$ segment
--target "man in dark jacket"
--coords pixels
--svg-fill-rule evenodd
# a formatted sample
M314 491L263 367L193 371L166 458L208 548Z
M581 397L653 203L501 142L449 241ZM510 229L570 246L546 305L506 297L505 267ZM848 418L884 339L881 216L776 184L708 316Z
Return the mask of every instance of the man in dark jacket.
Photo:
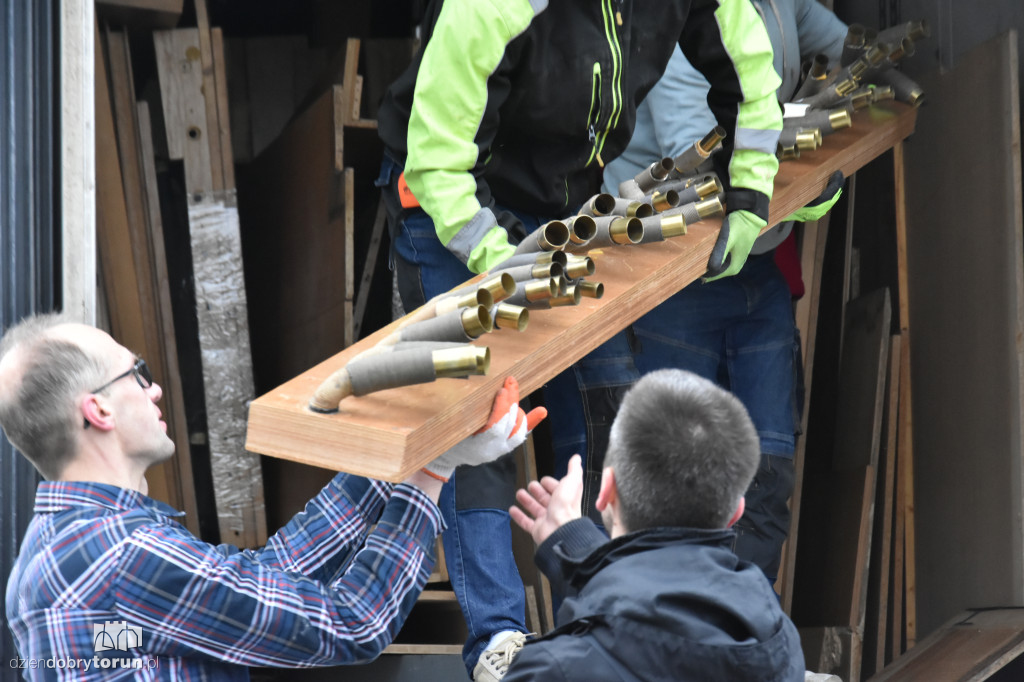
M743 495L760 462L758 436L743 406L733 395L689 371L670 369L649 373L628 392L613 425L597 504L611 541L587 518L581 518L582 473L578 456L573 458L568 475L559 482L548 477L516 493L522 508L511 508L512 517L538 544L536 561L565 597L558 614L558 628L527 643L503 678L508 682L527 680L688 680L803 681L804 662L796 629L780 607L770 586L757 566L739 560L730 548L734 532L728 528L743 514Z

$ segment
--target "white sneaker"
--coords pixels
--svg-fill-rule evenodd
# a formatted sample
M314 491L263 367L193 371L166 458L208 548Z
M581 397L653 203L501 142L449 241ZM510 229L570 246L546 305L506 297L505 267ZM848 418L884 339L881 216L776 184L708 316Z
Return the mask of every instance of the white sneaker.
M499 682L506 674L510 665L525 643L527 636L519 632L510 632L495 644L493 648L485 650L481 655L473 671L473 681L478 682Z
M835 675L827 673L817 673L809 671L805 671L805 682L842 682L841 678Z

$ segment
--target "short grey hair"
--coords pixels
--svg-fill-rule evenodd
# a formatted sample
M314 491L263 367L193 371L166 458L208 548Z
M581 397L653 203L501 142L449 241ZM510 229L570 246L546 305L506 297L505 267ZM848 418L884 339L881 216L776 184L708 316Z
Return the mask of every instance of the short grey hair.
M760 443L755 429L745 408L734 395L711 382L690 372L667 368L647 374L631 388L624 398L612 427L605 464L614 469L622 522L629 531L663 526L724 529L755 474L760 461Z
M0 426L11 443L48 479L55 479L77 452L76 432L84 427L76 398L94 386L102 384L108 370L101 359L92 356L75 343L51 334L53 327L77 322L68 316L58 313L49 313L25 318L5 332L0 342L0 362L10 353L18 352L16 360L20 375L0 392Z

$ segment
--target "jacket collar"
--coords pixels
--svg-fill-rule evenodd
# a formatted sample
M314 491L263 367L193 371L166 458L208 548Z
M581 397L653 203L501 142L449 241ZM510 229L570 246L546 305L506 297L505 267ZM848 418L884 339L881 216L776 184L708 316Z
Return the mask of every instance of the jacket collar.
M144 495L137 491L106 484L82 481L43 481L38 484L34 509L35 513L57 512L75 509L102 508L120 512L142 509L166 517L180 517L186 514L164 503Z
M571 556L563 552L556 546L554 550L561 560L572 567L572 583L578 587L583 585L608 565L627 556L660 548L669 545L697 545L728 548L735 534L732 529L699 529L676 527L658 527L625 534L603 544L585 556Z

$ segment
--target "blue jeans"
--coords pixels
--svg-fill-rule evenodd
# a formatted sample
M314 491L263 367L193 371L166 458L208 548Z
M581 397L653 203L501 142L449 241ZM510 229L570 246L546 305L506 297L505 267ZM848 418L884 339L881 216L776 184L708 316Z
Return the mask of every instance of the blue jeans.
M790 524L787 502L793 487L792 462L801 409L802 383L798 333L795 326L789 289L770 253L750 257L738 275L705 284L696 280L633 324L639 347L634 361L641 374L667 367L684 368L715 382L733 392L745 406L757 430L761 445L762 463L747 493L747 512L736 525L737 537L736 549L741 558L757 563L773 583L778 569L780 552Z
M464 615L469 636L462 652L469 674L492 635L503 630L528 631L525 621L525 594L511 546L511 521L507 509L513 504L516 479L515 461L511 454L487 465L459 468L442 490L440 507L448 527L442 538L450 578ZM561 455L567 461L573 452L586 452L588 442L603 438L605 443L613 411L600 417L601 423L590 423L599 410L593 409L619 395L638 378L624 335L619 335L549 382L545 389L545 402ZM440 243L432 219L419 208L403 209L398 200L396 185L402 166L386 154L377 184L381 187L388 212L393 258L404 309L412 310L438 294L455 287L473 276L466 266ZM495 213L512 212L528 233L544 222L544 218L497 207Z

